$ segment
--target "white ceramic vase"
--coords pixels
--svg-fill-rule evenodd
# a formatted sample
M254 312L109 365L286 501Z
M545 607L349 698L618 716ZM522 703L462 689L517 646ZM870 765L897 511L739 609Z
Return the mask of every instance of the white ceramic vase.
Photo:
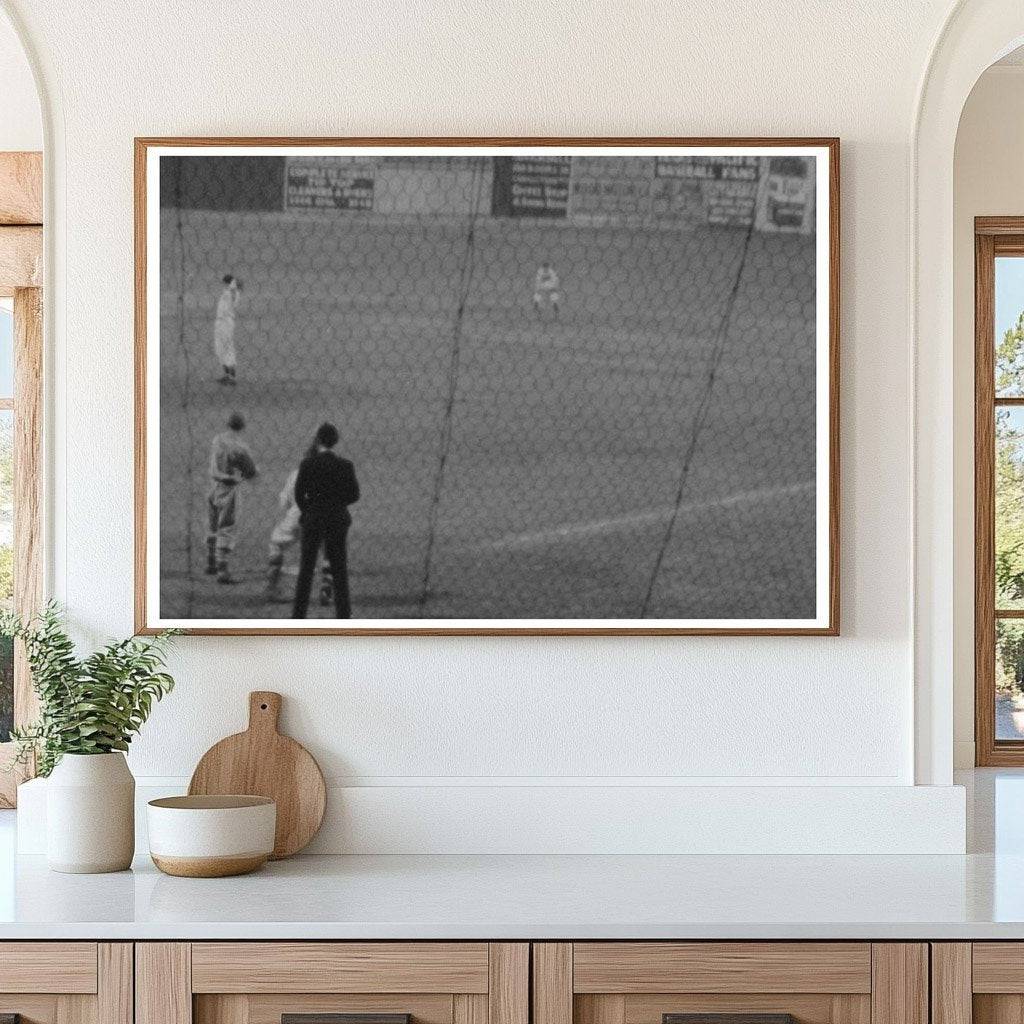
M69 873L102 873L128 869L133 859L135 834L134 821L135 781L121 752L90 755L65 754L47 780L47 861L51 870Z

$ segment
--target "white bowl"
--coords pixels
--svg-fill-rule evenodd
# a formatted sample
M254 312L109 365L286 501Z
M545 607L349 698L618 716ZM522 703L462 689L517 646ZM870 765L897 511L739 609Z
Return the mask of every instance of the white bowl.
M204 795L161 798L149 802L147 812L150 851L154 864L167 874L188 877L220 877L247 873L261 866L272 853L275 839L276 805L271 798L243 795Z

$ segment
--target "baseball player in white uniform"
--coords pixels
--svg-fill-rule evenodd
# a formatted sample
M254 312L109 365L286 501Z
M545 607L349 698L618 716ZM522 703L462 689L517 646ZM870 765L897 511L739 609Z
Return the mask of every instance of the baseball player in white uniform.
M217 303L214 328L214 351L223 371L218 383L232 386L236 384L236 354L235 341L236 311L239 303L242 284L232 275L228 274L223 277L224 287Z
M544 305L549 305L557 318L560 300L560 278L550 262L544 261L539 267L536 273L533 300L535 310L540 314Z
M301 512L295 499L295 486L298 474L298 468L289 474L277 500L283 514L273 528L268 547L268 567L266 593L266 600L270 602L291 602L292 598L281 594L280 585L285 552L297 543L301 535ZM325 562L321 565L320 605L327 606L333 599L333 581L329 564ZM316 446L307 455L316 453Z
M235 546L239 486L242 482L253 479L258 472L249 448L241 436L245 429L245 419L238 413L232 413L227 422L228 429L216 435L212 440L209 470L212 485L207 498L208 525L207 542L207 574L216 576L219 584L232 584L236 582L229 572L229 560Z

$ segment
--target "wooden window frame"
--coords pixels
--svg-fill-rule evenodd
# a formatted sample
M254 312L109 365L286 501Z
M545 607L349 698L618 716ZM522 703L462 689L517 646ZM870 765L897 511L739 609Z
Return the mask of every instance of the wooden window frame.
M997 619L1024 619L1024 610L1000 610L995 607L995 415L998 407L1024 406L1024 398L996 398L994 370L995 340L994 300L995 296L995 259L1000 256L1024 256L1024 217L999 216L975 218L975 646L975 762L978 767L1024 766L1024 741L997 739L995 733L995 633Z
M42 522L42 384L43 362L42 306L43 229L42 224L42 155L38 153L0 153L0 297L14 297L14 393L12 401L0 402L0 408L14 408L14 608L23 617L34 614L41 607L43 587ZM23 725L35 718L37 707L23 650L20 645L15 649L14 674L14 724ZM0 742L0 807L15 807L17 786L32 774L31 766L11 767L15 745Z

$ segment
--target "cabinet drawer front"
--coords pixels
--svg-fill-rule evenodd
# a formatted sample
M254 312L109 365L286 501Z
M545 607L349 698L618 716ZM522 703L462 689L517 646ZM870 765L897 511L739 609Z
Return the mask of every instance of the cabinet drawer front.
M814 993L871 993L871 948L869 943L578 943L574 945L573 986L576 993L774 993L791 992Z
M197 993L488 993L488 944L482 943L290 943L197 943L192 946L192 992Z
M972 971L973 991L979 993L1007 994L1024 993L1024 943L1018 942L973 943L972 958Z
M59 942L2 942L0 946L0 993L44 993L93 994L97 992L97 944L86 942L63 943Z

